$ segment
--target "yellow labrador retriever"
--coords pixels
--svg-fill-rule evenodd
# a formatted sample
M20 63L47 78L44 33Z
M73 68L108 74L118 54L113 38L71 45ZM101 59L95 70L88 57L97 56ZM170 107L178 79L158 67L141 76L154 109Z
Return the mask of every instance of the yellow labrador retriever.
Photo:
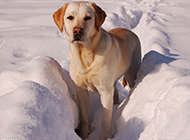
M141 52L140 43L138 37L132 32L126 29L119 28L111 30L108 32L101 28L106 16L105 12L98 6L94 3L82 2L71 2L73 3L68 3L54 13L53 17L56 24L59 28L62 33L64 28L65 30L70 47L69 55L71 64L70 65L70 75L76 86L77 93L77 97L79 105L81 120L81 130L80 135L83 140L87 138L89 133L89 123L88 119L89 111L89 98L88 91L97 92L100 94L101 101L102 107L103 105L102 114L101 135L100 139L104 140L112 137L112 131L111 127L113 102L115 103L119 103L118 95L116 87L116 83L119 78L124 74L124 85L128 84L131 89L134 86L137 72L139 69L141 62Z

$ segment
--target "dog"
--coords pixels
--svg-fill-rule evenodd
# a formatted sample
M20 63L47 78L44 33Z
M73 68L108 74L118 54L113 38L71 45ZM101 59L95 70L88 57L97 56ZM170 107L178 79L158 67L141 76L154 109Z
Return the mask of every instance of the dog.
M126 83L131 89L135 85L135 81L137 73L140 67L141 61L141 51L140 42L137 36L132 32L127 29L119 28L114 29L107 32L101 26L105 20L106 14L101 8L94 3L84 2L70 2L72 3L67 3L53 14L53 19L56 24L62 33L65 28L66 35L69 43L70 48L69 52L70 62L70 75L76 86L77 98L79 105L80 116L81 120L80 131L80 135L83 140L87 138L89 133L89 123L88 119L89 113L89 98L88 91L95 92L99 92L102 106L102 113L101 134L100 139L104 140L108 138L112 138L112 111L113 103L119 103L119 99L117 90L116 85L117 80L123 75L123 83L125 87Z

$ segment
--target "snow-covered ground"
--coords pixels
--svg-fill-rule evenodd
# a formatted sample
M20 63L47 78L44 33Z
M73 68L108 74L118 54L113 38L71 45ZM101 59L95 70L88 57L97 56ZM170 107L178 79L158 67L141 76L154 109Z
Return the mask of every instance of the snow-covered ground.
M52 14L65 3L70 1L64 0L1 0L0 3L0 140L51 140L55 139L60 140L80 140L74 130L77 127L79 118L74 86L69 76L69 66L68 53L69 49L65 34L61 34L52 19ZM190 139L190 54L190 0L93 0L106 11L107 15L103 28L107 30L117 27L124 27L132 30L139 36L142 47L142 55L143 59L142 63L135 86L130 92L132 92L130 99L126 98L128 94L128 89L122 87L120 80L117 85L119 89L121 105L114 107L113 117L114 123L113 128L114 140L186 140ZM98 94L90 93L90 134L88 140L95 140L99 139L101 117L101 108Z

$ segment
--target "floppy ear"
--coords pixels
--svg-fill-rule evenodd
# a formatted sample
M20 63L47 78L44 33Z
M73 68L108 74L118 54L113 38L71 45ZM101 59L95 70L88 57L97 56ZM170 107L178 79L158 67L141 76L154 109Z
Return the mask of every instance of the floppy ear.
M68 5L68 3L66 4L61 8L56 11L53 15L53 18L56 25L57 25L61 32L62 34L63 31L64 19L63 20L65 13L66 9Z
M97 29L98 31L100 27L103 23L107 15L106 14L101 8L94 3L91 3L92 6L95 14L95 25Z

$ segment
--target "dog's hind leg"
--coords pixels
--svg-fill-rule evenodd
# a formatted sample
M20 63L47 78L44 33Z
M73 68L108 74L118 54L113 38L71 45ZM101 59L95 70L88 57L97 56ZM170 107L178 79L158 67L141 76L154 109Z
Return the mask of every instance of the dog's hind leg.
M118 90L115 84L114 93L114 104L119 104L119 97Z
M141 62L141 55L140 46L138 46L138 48L137 46L135 50L134 50L131 64L128 70L124 75L123 84L124 86L128 85L130 88L134 87L136 78L137 78L137 73L140 68Z

